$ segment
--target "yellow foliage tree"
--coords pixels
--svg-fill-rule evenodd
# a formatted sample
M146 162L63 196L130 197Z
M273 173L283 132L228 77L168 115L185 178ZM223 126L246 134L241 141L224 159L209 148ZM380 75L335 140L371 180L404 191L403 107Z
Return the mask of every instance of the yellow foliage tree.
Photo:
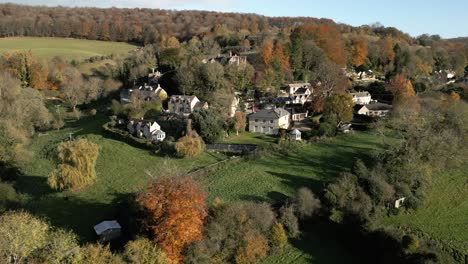
M99 146L84 139L77 140L60 143L57 149L58 153L58 157L61 163L56 169L49 174L48 183L53 189L62 190L69 190L76 191L93 184L96 180L96 175L95 168L99 150Z
M190 135L188 135L179 139L175 146L175 148L178 154L183 157L193 157L197 156L202 153L204 148L204 144L203 140L199 137L195 137Z

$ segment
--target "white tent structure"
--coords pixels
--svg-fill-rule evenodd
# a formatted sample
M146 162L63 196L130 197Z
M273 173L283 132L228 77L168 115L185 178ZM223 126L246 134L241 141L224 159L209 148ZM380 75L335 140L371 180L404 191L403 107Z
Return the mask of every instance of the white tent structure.
M119 223L115 220L111 220L113 221L104 221L94 226L95 233L100 237L100 241L104 242L109 241L118 237L121 235L121 227Z

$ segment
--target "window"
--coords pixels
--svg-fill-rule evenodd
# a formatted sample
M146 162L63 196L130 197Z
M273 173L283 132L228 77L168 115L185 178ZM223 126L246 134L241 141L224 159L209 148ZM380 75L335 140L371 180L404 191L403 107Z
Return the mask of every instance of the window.
M258 122L258 119L255 119L255 122Z
M274 121L272 120L270 120L270 124L273 124Z

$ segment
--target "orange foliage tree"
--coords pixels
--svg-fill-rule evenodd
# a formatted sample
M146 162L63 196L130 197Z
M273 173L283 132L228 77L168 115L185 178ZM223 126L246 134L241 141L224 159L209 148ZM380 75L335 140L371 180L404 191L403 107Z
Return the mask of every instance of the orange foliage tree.
M394 42L392 38L390 37L384 37L386 38L380 40L379 42L379 46L380 46L382 52L381 57L383 63L386 64L387 64L394 61L395 57L394 46Z
M387 90L388 90L392 92L394 96L396 101L400 101L401 100L410 98L415 96L415 92L412 85L411 81L407 80L403 75L399 74L392 78L388 84L387 85Z
M151 233L155 241L165 252L172 263L180 263L182 260L182 253L184 249L194 241L202 239L202 227L207 214L205 202L206 196L198 184L188 177L177 177L163 177L150 184L146 191L138 195L137 200L145 212L144 225Z
M354 37L351 40L352 45L351 48L351 60L352 64L358 67L362 65L366 62L366 60L368 53L367 41L364 38L356 36L352 36Z
M346 54L344 42L341 34L335 24L331 23L327 24L314 25L310 24L303 25L299 27L293 32L292 37L295 38L299 38L304 40L308 40L312 39L318 47L322 49L329 59L340 66L344 66L346 63Z
M271 65L274 59L273 54L274 44L272 40L266 40L262 46L261 55L263 63L268 66Z
M274 54L274 58L279 64L280 65L283 72L283 73L288 74L290 71L290 65L288 56L285 54L283 46L281 42L277 42L275 46Z

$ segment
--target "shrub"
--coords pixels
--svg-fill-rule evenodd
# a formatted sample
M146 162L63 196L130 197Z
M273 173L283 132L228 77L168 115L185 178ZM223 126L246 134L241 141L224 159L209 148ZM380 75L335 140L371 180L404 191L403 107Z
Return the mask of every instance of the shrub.
M418 238L414 235L404 235L402 239L402 245L404 249L410 252L415 252L419 247L419 242Z
M177 152L179 156L184 157L194 157L199 155L203 152L204 148L204 144L202 139L199 137L194 137L189 135L181 138L178 141L175 145L176 152Z
M330 123L326 122L322 122L320 125L319 131L319 135L321 136L325 136L330 137L335 136L336 132L336 126Z
M275 223L272 228L271 239L271 245L274 250L280 253L286 246L288 242L288 239L286 233L282 224L280 223Z
M298 220L294 212L295 211L293 207L289 206L285 207L284 206L280 208L280 218L279 220L282 225L286 228L288 236L292 238L294 238L298 237L300 233Z
M255 263L260 259L266 256L268 249L268 241L262 234L257 231L253 230L249 230L244 235L242 243L243 243L242 247L238 249L237 254L236 252L235 260L237 264L251 264Z
M18 195L16 191L12 185L7 183L0 182L0 213L6 210L10 205L10 204L14 203L18 201Z
M125 247L123 254L125 260L130 263L141 264L165 264L169 263L166 255L155 243L145 238L140 238L133 241L128 242Z
M95 116L97 114L97 110L96 109L92 109L89 111L89 115L91 116Z
M59 190L70 190L75 191L86 187L93 184L96 180L96 173L95 168L99 150L99 146L84 139L79 139L79 140L64 142L57 146L58 158L61 163L56 169L49 174L48 183L51 188Z
M318 208L319 210L321 206L320 200L316 198L315 197L312 191L311 192L308 188L302 187L297 192L294 201L298 216L303 219L310 217L317 212Z

